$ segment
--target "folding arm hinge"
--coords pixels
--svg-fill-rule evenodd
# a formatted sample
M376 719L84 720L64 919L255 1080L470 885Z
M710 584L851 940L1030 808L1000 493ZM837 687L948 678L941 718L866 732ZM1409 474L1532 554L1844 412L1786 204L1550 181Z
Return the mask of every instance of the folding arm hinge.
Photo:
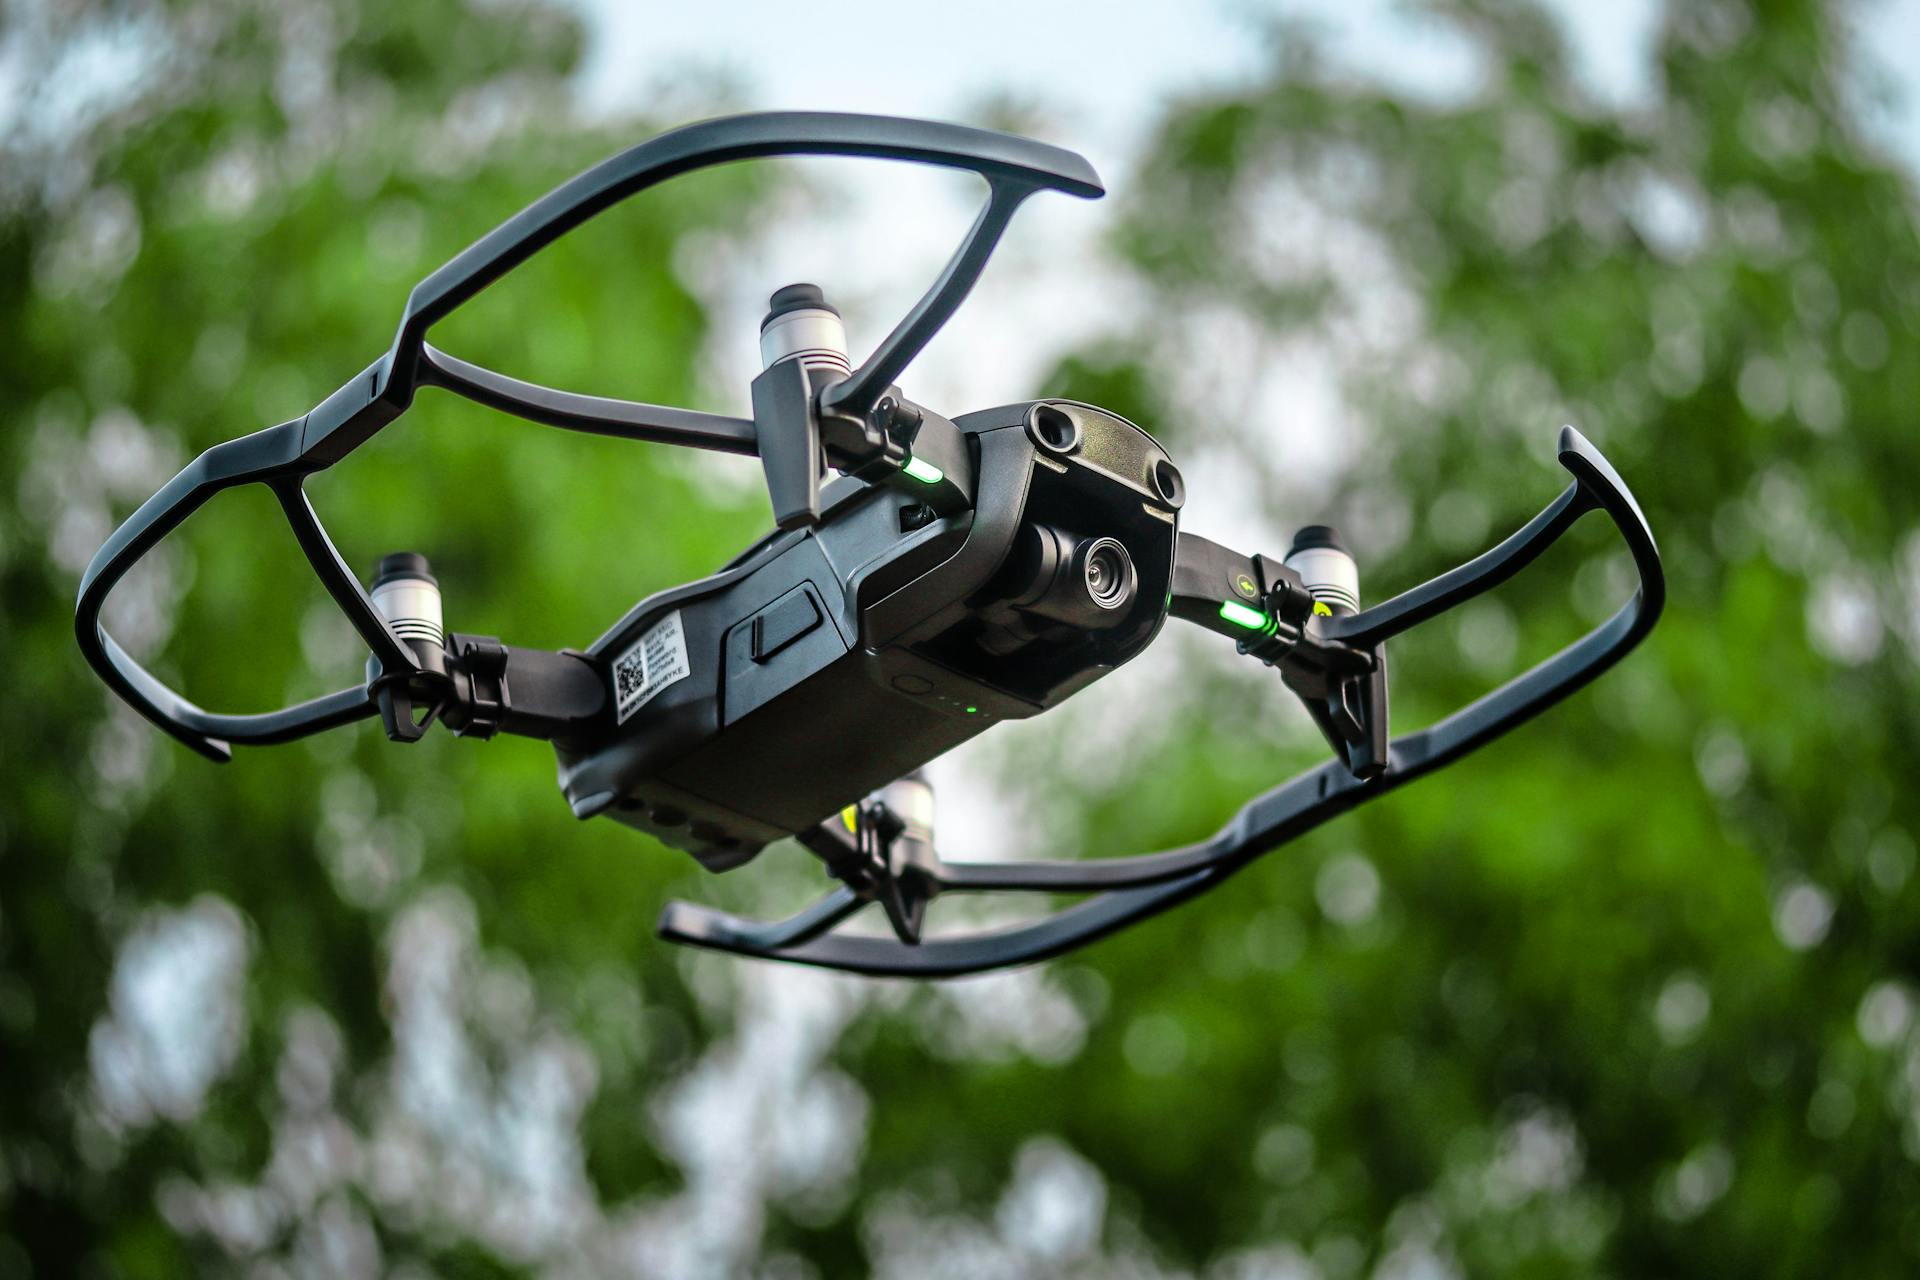
M459 714L447 719L456 736L489 739L497 733L512 706L507 678L509 648L496 638L487 636L456 635L448 638L453 654L452 671Z
M922 419L921 411L905 402L895 387L875 408L869 418L860 418L824 409L818 410L822 441L829 463L847 474L876 484L897 472L907 463L914 435ZM838 379L830 376L822 380L818 389L821 394Z
M819 523L819 480L828 465L870 484L885 484L908 491L938 513L953 513L971 506L973 495L972 459L964 437L951 422L905 399L897 385L882 384L873 398L843 399L836 394L851 377L844 328L838 313L815 285L793 284L775 292L761 332L763 371L752 383L754 429L777 525L785 530Z
M1257 659L1268 665L1280 665L1305 637L1304 627L1314 613L1315 601L1298 574L1284 564L1257 554L1252 559L1254 577L1260 588L1266 623L1264 628L1238 638L1237 648L1240 653Z
M1358 582L1342 568L1352 563L1331 529L1312 525L1301 532L1286 562L1260 555L1246 556L1183 531L1179 537L1170 613L1234 638L1238 651L1278 670L1286 686L1299 697L1335 753L1356 777L1374 777L1387 766L1387 702L1383 645L1356 645L1328 632L1341 616L1354 612Z

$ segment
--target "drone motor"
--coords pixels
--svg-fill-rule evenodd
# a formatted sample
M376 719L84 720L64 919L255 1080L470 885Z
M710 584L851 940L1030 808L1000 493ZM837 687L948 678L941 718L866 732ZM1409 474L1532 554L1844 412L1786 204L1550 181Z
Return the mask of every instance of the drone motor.
M763 369L787 360L797 360L810 371L818 371L844 379L851 374L845 329L839 311L826 303L823 292L814 284L802 283L786 287L772 294L769 311L761 324L760 341Z
M1309 525L1297 531L1283 564L1298 575L1309 594L1332 615L1349 615L1359 612L1360 606L1358 565L1335 529L1324 525Z

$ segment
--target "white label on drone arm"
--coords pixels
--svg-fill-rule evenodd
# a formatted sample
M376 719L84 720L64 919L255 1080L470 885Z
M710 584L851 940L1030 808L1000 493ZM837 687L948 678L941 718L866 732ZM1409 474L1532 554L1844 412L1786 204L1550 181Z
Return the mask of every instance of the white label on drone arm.
M636 711L664 689L689 675L690 667L680 612L676 610L650 628L613 663L612 675L617 708L617 723L623 723Z

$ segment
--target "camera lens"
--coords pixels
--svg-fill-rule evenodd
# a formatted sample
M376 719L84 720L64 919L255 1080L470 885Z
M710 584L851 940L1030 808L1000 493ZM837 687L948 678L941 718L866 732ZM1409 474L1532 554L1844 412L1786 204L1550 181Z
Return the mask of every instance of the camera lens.
M1106 629L1123 624L1138 589L1136 569L1124 544L1112 537L1084 539L1049 525L1028 525L1002 579L1005 604L1023 613L1084 629Z
M1130 557L1122 544L1112 537L1104 537L1086 545L1081 557L1083 579L1092 601L1103 610L1113 610L1123 607L1133 595L1134 573Z

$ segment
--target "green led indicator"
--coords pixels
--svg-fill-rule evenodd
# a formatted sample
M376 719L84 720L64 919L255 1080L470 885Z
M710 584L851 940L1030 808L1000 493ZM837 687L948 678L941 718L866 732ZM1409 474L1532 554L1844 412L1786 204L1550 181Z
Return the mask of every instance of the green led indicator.
M1269 621L1265 613L1238 602L1229 600L1222 603L1219 612L1222 618L1244 628L1256 630L1265 630Z
M929 484L937 483L944 478L944 471L922 459L910 457L903 467L904 473L913 479Z
M977 706L967 706L965 709L966 713L971 714L975 714L978 710Z

